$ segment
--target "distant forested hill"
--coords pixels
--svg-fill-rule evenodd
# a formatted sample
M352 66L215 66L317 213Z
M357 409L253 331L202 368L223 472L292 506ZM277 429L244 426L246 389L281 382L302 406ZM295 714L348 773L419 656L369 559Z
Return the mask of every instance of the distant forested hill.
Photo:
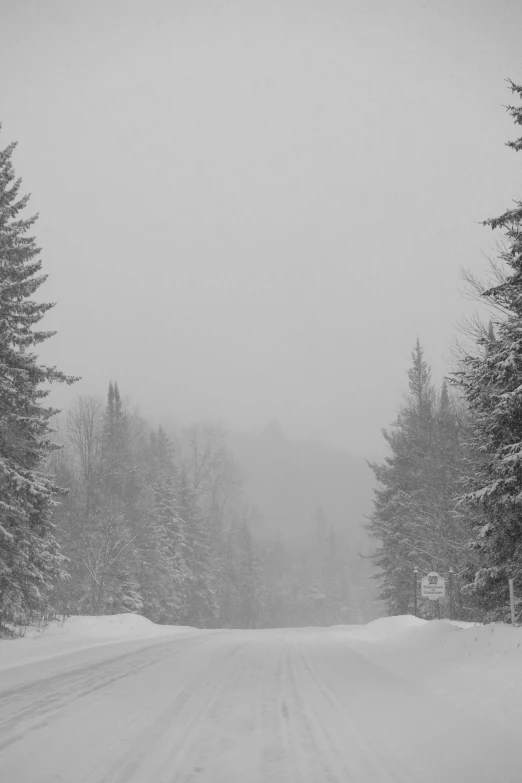
M371 511L374 477L364 458L353 456L315 441L292 441L287 439L277 423L272 421L261 435L229 434L229 446L244 475L246 501L259 513L252 519L252 529L255 534L280 534L282 538L288 539L307 534L311 529L317 509L321 509L328 522L357 546L368 549L367 537L361 526L365 515Z

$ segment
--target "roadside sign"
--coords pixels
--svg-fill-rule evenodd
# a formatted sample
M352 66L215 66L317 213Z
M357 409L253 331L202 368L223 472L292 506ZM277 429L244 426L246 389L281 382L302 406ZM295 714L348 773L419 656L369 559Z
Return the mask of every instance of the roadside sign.
M431 572L421 580L421 596L430 600L437 600L445 597L445 580L435 572Z

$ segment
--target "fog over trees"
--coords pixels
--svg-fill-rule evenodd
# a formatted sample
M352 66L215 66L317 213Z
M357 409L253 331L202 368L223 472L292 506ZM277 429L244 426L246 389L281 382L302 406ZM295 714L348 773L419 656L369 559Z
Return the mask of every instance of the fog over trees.
M54 615L140 613L158 623L249 628L356 623L373 618L384 604L392 615L413 612L412 574L436 571L454 577L453 609L464 618L508 618L508 578L522 589L522 550L519 519L522 500L521 441L522 343L520 339L522 260L522 202L485 224L503 231L498 260L493 262L494 283L482 286L474 271L465 275L473 290L491 309L491 320L474 320L444 382L435 384L420 339L416 341L407 375L408 388L396 419L383 433L389 456L368 462L314 440L300 442L289 439L274 420L259 435L229 432L206 419L188 426L154 423L135 406L131 389L120 388L117 378L109 379L98 395L80 395L63 413L46 404L50 383L74 384L77 379L39 361L39 346L53 335L39 326L51 306L38 300L40 286L46 279L34 233L36 218L26 215L27 199L12 167L13 143L0 152L0 625L5 629ZM522 125L521 106L507 107L517 126ZM522 150L522 138L507 143L514 152ZM510 81L511 92L520 101L522 88ZM429 615L433 606L421 604L420 612Z
M70 490L55 512L56 536L68 564L69 579L57 583L50 601L59 613L100 614L139 612L156 622L211 627L265 627L356 622L371 615L371 602L362 583L364 573L354 540L331 525L320 508L310 507L298 534L290 541L276 532L268 535L257 529L261 511L246 504L240 468L227 446L227 435L213 424L195 425L169 437L161 427L153 429L139 413L126 408L117 384L109 383L106 400L81 396L67 415L62 434L65 446L54 454L51 467L57 483Z

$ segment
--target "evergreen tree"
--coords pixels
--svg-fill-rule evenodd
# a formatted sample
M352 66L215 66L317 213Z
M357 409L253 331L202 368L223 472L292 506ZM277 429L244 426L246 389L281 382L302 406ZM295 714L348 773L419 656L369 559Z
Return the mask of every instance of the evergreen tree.
M140 481L137 473L128 418L122 406L117 385L110 383L105 408L102 414L96 400L83 400L72 413L69 423L69 438L77 468L71 495L76 502L76 508L70 507L69 523L73 528L75 537L72 556L78 563L77 577L83 576L79 600L82 611L95 614L129 611L143 605L137 577L139 544L144 528L145 516L143 512Z
M187 562L188 552L187 547L185 525L180 513L177 495L177 476L170 443L163 429L161 427L150 435L150 459L148 480L152 495L149 523L141 544L141 592L144 597L144 614L155 622L176 623L185 619L188 611L188 587L190 574Z
M409 385L409 395L396 420L389 431L382 431L391 452L383 464L370 464L380 485L375 491L374 510L368 526L369 533L379 541L374 560L381 572L377 575L382 584L381 595L392 614L403 614L410 610L412 571L420 554L416 545L427 507L426 479L429 472L430 436L432 429L434 391L431 381L429 368L424 360L421 346L418 341L412 356L412 368L408 371Z
M475 530L474 547L480 566L468 573L468 590L478 598L485 610L497 617L507 617L508 578L514 578L520 591L522 587L522 302L522 201L516 201L515 206L496 218L484 222L493 229L503 229L505 242L499 258L507 270L501 283L483 292L484 297L498 306L507 316L478 338L477 353L465 357L462 368L456 375L456 381L465 394L472 416L473 432L472 444L477 458L468 480L468 491L462 499L478 509L473 519ZM522 106L507 106L516 125L522 125ZM522 87L510 82L511 89L518 99L522 99ZM522 150L522 137L507 144L516 151Z
M104 576L104 600L109 611L114 613L143 610L143 602L138 577L141 548L147 532L148 509L145 503L144 480L138 469L139 451L142 446L131 427L131 420L124 407L117 383L109 385L104 422L103 453L102 459L104 480L104 488L100 518L102 538L110 544L106 551L110 554L109 558L102 557L106 566Z
M391 452L383 464L371 464L380 486L375 490L374 509L368 525L369 533L379 541L373 560L380 569L376 576L381 582L381 595L392 614L410 613L413 604L412 585L413 568L417 567L423 575L431 570L446 573L451 567L457 573L465 569L469 560L467 545L469 535L466 518L456 509L455 498L464 469L465 451L463 441L465 431L461 425L457 402L451 399L445 382L442 387L441 394L437 395L418 340L408 373L409 393L396 421L384 435Z
M42 261L35 239L28 235L36 219L21 217L29 196L19 197L21 181L15 177L12 159L15 143L0 152L0 498L0 625L23 620L32 612L40 611L46 607L46 597L54 581L63 574L63 559L55 538L51 519L53 506L60 490L44 471L44 463L54 448L50 420L56 411L42 403L49 392L42 388L42 384L56 381L72 383L75 379L66 376L55 368L39 364L33 349L53 334L35 329L52 305L36 302L34 295L47 277L41 273Z
M117 382L113 385L111 380L108 388L107 401L104 419L103 446L103 469L106 486L106 500L116 506L123 506L130 501L131 480L133 471L128 417L124 409Z
M186 544L188 573L187 602L187 612L185 623L199 627L211 627L215 622L218 612L215 588L214 590L211 558L212 552L211 537L207 521L198 507L194 491L191 487L184 469L182 469L180 478L179 501L179 511L186 533Z

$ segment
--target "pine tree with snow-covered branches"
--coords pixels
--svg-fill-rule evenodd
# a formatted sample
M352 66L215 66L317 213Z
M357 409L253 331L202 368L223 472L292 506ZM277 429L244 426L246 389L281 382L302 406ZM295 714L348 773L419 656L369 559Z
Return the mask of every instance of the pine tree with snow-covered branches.
M179 504L179 514L182 519L185 533L186 553L186 563L188 567L189 577L187 581L187 611L185 623L199 627L212 627L218 615L217 597L215 587L215 575L212 565L212 540L209 522L201 512L194 493L184 468L181 469L178 500Z
M63 559L53 532L52 511L59 489L45 472L44 463L54 448L50 420L57 411L42 404L49 391L41 386L51 382L72 383L75 379L66 376L55 368L39 364L34 348L50 337L52 333L35 328L53 305L36 301L33 297L46 278L41 272L40 250L29 233L37 217L24 218L22 214L29 197L20 195L21 180L16 178L12 162L15 143L0 152L0 624L25 621L30 615L45 608L47 594L53 583L62 573Z
M484 224L504 232L503 250L499 256L507 272L499 284L482 292L488 301L495 303L507 315L478 339L478 351L464 358L462 369L456 374L456 380L464 392L471 411L474 425L473 446L478 457L474 472L469 476L468 491L463 500L475 505L479 512L475 517L476 538L473 545L480 560L480 567L470 572L468 590L481 599L483 607L497 617L507 616L508 578L514 578L522 589L522 201L516 201L515 206L496 218L487 220ZM522 106L507 106L508 111L517 125L522 125ZM522 137L506 144L516 151L522 150ZM511 91L522 100L522 87L510 82Z
M465 427L457 401L451 398L445 382L439 395L432 383L430 369L423 357L423 351L418 341L412 356L412 366L408 372L409 392L396 420L384 434L391 453L382 464L370 464L379 485L375 492L374 509L367 526L370 535L378 541L373 560L380 570L375 576L381 582L381 596L392 614L408 613L413 610L412 579L415 566L424 574L430 571L445 573L451 568L459 574L466 567L470 559L467 547L470 535L465 515L457 512L454 500L464 468L465 451L464 447Z
M149 528L141 546L142 572L141 582L145 605L146 615L155 621L174 623L185 620L188 612L188 586L191 582L191 573L187 562L189 553L184 520L181 518L178 506L177 470L173 460L172 445L161 426L150 436L150 474L148 482L152 492L152 498Z

